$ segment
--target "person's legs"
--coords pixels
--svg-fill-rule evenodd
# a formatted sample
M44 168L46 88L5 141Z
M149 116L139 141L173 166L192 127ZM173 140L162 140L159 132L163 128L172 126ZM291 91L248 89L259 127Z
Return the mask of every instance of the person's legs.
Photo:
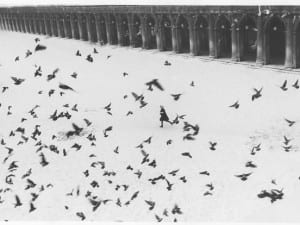
M163 120L161 120L161 126L159 127L163 127Z

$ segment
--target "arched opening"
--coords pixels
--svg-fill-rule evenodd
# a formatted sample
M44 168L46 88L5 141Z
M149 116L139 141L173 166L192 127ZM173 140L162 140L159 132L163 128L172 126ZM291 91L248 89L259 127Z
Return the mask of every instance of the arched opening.
M90 29L91 41L93 42L97 42L97 38L96 23L96 19L94 15L92 15L94 14L90 15L90 22L89 26L90 24Z
M99 26L100 32L100 43L105 44L107 44L107 37L106 24L104 16L101 15L100 18L99 24L100 28Z
M70 17L68 14L65 18L65 24L66 32L65 36L68 38L72 38L72 34L71 25Z
M51 29L51 25L50 20L47 16L46 18L46 25L48 33L48 35L52 36L53 35Z
M52 21L53 26L53 30L54 36L56 36L57 38L58 34L58 30L56 18L54 17Z
M116 19L114 15L110 15L110 42L111 42L110 44L114 45L118 44L117 30Z
M129 46L130 44L129 33L128 20L126 16L127 15L122 15L121 18L121 40L122 40L120 44L123 46Z
M257 30L255 21L252 17L246 16L241 20L240 27L240 52L241 60L248 61L254 61L256 60L256 56L257 42L256 43L257 37Z
M40 30L41 34L45 35L46 34L45 25L44 19L42 14L40 17Z
M134 47L142 47L142 40L141 25L141 21L139 16L138 15L134 15L133 20L133 29Z
M64 24L63 17L62 16L58 16L58 20L60 35L60 37L64 38L65 36L64 28Z
M190 47L189 32L189 28L188 23L184 16L180 15L177 22L177 31L178 49L179 53L186 53L190 52Z
M162 50L165 51L172 51L172 31L171 22L169 18L165 15L163 15L161 23L162 41Z
M296 68L299 68L300 66L300 23L298 23L296 29L296 42L295 40L296 48L296 61L295 59L296 66L295 64Z
M82 37L81 36L82 40L87 41L88 39L87 23L87 21L86 16L82 15L81 16L81 21Z
M78 40L79 38L80 40L80 37L78 23L78 16L75 14L73 17L72 21L73 23L73 32L74 36L73 38Z
M282 65L284 64L285 56L285 27L283 21L279 18L274 16L270 19L266 25L267 25L265 47L266 45L266 64L273 64Z
M195 26L195 30L196 44L197 48L195 53L197 54L195 55L208 55L209 51L209 46L208 27L208 23L206 19L204 17L200 16L199 16L196 21Z
M232 46L231 37L231 28L230 23L226 17L225 16L221 16L217 21L216 26L216 30L217 50L217 57L224 58L231 58L232 49L231 44Z
M22 32L23 32L27 31L25 29L25 20L23 19L21 19L21 26Z
M27 18L29 17L27 17L25 22L27 30L27 34L28 33L32 32L30 30L30 20Z
M36 33L35 28L34 21L32 18L30 21L31 31L31 33Z
M41 26L40 25L41 21L39 17L37 17L36 20L36 32L37 34L41 34L41 28L40 30Z
M145 32L148 45L144 47L146 47L146 49L153 49L157 48L156 39L155 25L155 21L153 17L151 16L147 16L146 21L146 32Z

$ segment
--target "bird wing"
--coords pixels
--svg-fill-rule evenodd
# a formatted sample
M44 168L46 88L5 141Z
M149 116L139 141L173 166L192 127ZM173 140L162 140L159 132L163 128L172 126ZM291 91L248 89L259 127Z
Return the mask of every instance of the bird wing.
M164 91L164 89L160 83L159 84L158 80L155 79L153 83L153 85L159 89L159 90Z

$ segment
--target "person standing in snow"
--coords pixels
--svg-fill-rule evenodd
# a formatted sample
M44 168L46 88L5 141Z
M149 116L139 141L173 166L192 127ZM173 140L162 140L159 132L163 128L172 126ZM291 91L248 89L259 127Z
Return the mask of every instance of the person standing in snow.
M164 121L170 123L172 126L172 122L170 121L168 116L163 106L160 106L160 116L161 126L159 127L163 127L163 123Z

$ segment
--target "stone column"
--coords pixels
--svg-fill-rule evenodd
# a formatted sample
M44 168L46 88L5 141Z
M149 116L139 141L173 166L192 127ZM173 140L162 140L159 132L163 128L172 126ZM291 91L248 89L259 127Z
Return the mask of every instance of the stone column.
M284 19L286 19L286 25L285 36L286 40L285 53L285 60L284 67L288 68L292 68L293 66L293 51L297 51L295 50L297 49L293 48L293 21L291 16L288 16Z
M59 16L58 15L54 15L55 20L55 24L53 25L56 25L57 29L57 36L59 37L63 37L61 35L61 31L59 21Z
M208 18L208 28L209 44L209 57L214 58L216 57L216 47L215 26L214 24L215 22L213 15L210 14Z
M143 14L141 20L141 27L142 43L142 48L147 49L148 45L147 29L146 26L147 26L146 22L146 18Z
M45 14L43 14L43 23L45 28L45 32L47 36L51 36L50 33L49 29L47 25L47 18Z
M35 13L33 16L34 29L34 33L37 34L38 32L38 23L37 16Z
M110 27L111 23L109 15L106 14L105 17L105 23L107 35L107 40L108 44L111 44L111 37L110 32L111 34L110 29Z
M265 63L264 60L264 53L265 49L263 45L264 41L263 32L264 34L263 27L263 19L261 15L260 14L257 18L257 50L256 63L262 65Z
M237 21L233 21L231 26L231 30L232 46L232 58L230 58L234 61L240 61L240 56L239 52L240 54L239 47L239 28L237 24Z
M55 36L54 27L55 23L54 25L55 21L54 23L54 17L51 13L49 16L50 26L51 36Z

